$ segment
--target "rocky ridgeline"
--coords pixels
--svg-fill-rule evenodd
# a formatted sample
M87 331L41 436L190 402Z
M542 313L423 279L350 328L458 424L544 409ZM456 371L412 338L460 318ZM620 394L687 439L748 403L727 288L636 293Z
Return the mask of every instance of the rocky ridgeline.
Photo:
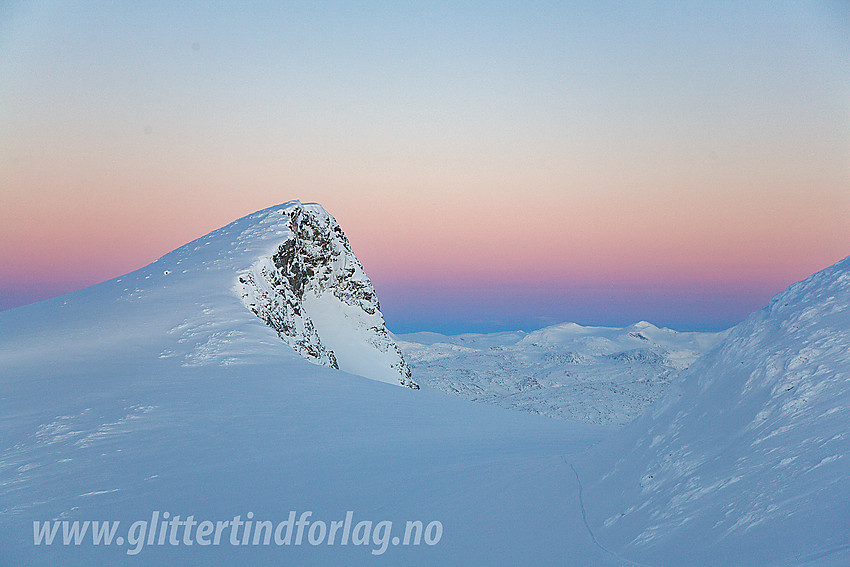
M239 275L238 280L241 298L246 307L277 332L281 339L307 359L322 365L347 370L311 316L311 305L315 311L318 305L334 310L357 339L378 352L380 357L397 376L397 383L418 390L400 350L386 328L375 291L341 228L332 216L319 206L295 203L283 210L288 231L283 240L270 255L259 258L246 273ZM335 325L334 334L341 325Z

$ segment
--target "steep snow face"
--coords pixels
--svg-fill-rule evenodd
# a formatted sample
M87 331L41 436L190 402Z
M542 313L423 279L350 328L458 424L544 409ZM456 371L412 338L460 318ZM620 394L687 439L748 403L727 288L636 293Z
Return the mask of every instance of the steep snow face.
M686 333L658 327L643 321L624 328L580 326L574 323L559 324L529 333L515 332L445 336L434 333L417 333L399 336L399 344L423 387L432 388L472 400L567 420L590 423L623 425L636 418L649 404L663 395L673 377L722 340L726 333Z
M239 275L237 289L245 306L277 332L280 338L307 359L317 363L375 379L418 389L399 349L386 329L374 289L336 220L317 204L304 205L296 202L278 211L277 223L285 227L281 241L273 251L258 258L248 271Z
M684 372L664 401L618 436L598 447L578 468L583 479L602 479L585 488L589 524L597 530L597 539L631 559L658 564L736 564L757 565L793 563L827 565L850 565L850 485L850 436L847 425L850 421L850 262L850 257L781 292L764 308L733 329L721 346ZM689 541L678 556L670 554L673 541Z

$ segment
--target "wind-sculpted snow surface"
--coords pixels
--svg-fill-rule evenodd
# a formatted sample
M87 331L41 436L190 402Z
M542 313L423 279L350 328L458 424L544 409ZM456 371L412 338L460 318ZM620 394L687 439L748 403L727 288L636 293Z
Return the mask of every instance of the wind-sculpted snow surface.
M231 566L522 565L617 565L587 537L576 502L577 486L563 454L579 452L611 432L608 428L563 422L403 387L386 351L371 345L379 319L376 301L330 220L317 206L292 203L250 215L198 239L138 271L62 297L0 313L0 566ZM238 276L253 273L263 257L269 260L266 292L294 302L269 317L289 324L300 311L304 325L287 335L319 355L311 362L282 342L277 332L244 306ZM121 522L111 544L93 542L93 526L77 545L60 531L51 546L35 537L34 522ZM256 540L261 521L282 527L290 514L313 511L300 543ZM200 526L154 531L154 512L175 522L194 521L225 528L219 543L204 545ZM403 535L407 521L445 527L438 542L404 545ZM331 525L350 516L361 526L374 526L371 539L353 527L345 545L339 533L331 545ZM360 352L370 366L359 373L377 380L345 372L347 356ZM272 280L272 270L301 291L290 295ZM315 362L332 351L343 372ZM139 522L149 522L148 538L140 537ZM252 518L257 527L249 539L246 521ZM392 535L377 528L392 521Z
M645 416L637 420L621 434L595 448L591 456L576 466L584 481L588 518L601 542L632 559L659 565L850 565L850 391L850 257L788 288L734 329L720 347L687 369L675 382L669 394ZM689 542L680 548L676 542Z
M245 306L276 331L283 340L308 360L361 375L418 389L400 351L386 329L374 289L337 222L320 205L296 203L269 213L276 225L283 228L284 236L275 249L257 259L250 269L238 277L238 290Z
M417 333L399 336L399 345L413 368L420 384L471 400L572 421L621 425L633 420L653 401L662 395L673 377L722 340L726 333L687 333L657 327L647 322L640 322L626 328L586 327L571 323L560 324L529 333L515 332L445 336L434 333Z

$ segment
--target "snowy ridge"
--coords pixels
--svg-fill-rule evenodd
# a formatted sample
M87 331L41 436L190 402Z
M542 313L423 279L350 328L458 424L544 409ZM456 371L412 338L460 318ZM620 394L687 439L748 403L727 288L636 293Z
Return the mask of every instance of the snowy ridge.
M632 558L653 563L677 565L684 561L692 565L731 564L766 565L794 560L802 564L817 557L822 565L850 565L850 490L844 480L850 477L850 435L846 432L850 416L850 261L850 257L779 293L768 305L734 328L722 345L683 373L663 401L619 435L597 447L578 468L584 479L601 479L588 485L586 496L590 519L602 541ZM670 555L670 541L692 541L679 557Z
M306 358L314 362L380 380L418 389L399 349L386 329L374 289L337 222L320 205L295 203L275 211L281 216L279 223L285 226L284 238L271 253L260 257L247 272L239 275L237 289L245 306L277 332L281 339Z
M622 425L632 420L664 393L672 378L724 338L726 333L697 333L679 332L642 321L624 328L580 326L574 323L563 323L528 333L522 331L448 336L431 333L417 333L399 336L399 344L421 385L472 400L567 420L590 423Z
M398 386L312 363L281 341L278 333L243 305L237 277L250 272L260 258L271 258L293 236L287 211L300 206L295 202L251 214L188 244L133 273L61 297L0 313L0 564L62 567L193 565L234 566L315 565L325 567L386 564L425 567L463 563L484 565L559 564L569 554L585 564L614 567L585 536L563 454L580 451L610 432L608 428L567 423ZM305 531L303 545L230 545L234 532L224 533L220 545L147 545L137 556L130 555L130 525L151 519L153 510L217 523L254 514L254 521L283 522L291 511L313 511L310 523L339 521L353 510L357 521L392 521L394 537L408 520L444 523L445 535L438 545L391 545L381 560L372 537L363 545L309 545ZM304 306L322 343L344 366L345 339L364 336L350 322L334 337L335 317L374 322L362 308L341 301L323 285L324 292L303 293ZM94 545L88 537L81 545L33 545L34 522L54 521L120 521L121 543Z

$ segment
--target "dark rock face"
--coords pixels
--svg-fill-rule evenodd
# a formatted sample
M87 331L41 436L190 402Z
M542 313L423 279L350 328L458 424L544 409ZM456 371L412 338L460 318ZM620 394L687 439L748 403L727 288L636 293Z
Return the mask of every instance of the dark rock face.
M245 306L276 331L281 338L304 357L319 364L359 373L340 364L334 352L327 344L327 336L323 339L305 304L320 302L323 308L346 313L341 320L367 349L376 349L378 353L368 353L388 368L382 368L378 379L386 381L387 371L396 376L397 383L411 388L418 389L399 349L385 327L375 291L340 227L332 217L317 205L296 204L287 209L288 221L285 239L270 256L259 258L249 271L238 277L241 297ZM326 334L337 335L339 328L325 329Z

